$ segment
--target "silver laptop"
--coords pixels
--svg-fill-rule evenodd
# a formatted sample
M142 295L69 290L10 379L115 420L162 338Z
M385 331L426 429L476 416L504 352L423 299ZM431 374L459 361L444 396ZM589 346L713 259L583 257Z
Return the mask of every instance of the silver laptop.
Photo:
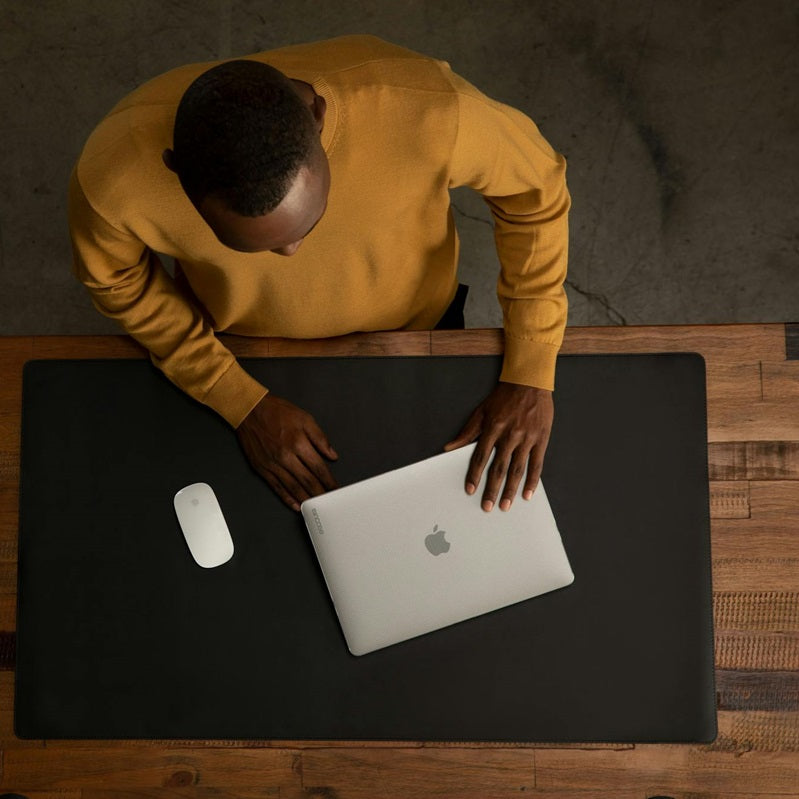
M575 580L541 481L529 502L519 492L508 511L483 511L480 504L489 466L484 469L480 485L474 495L465 494L464 485L468 467L475 443L332 491L302 502L301 509L350 652L361 655L571 584Z

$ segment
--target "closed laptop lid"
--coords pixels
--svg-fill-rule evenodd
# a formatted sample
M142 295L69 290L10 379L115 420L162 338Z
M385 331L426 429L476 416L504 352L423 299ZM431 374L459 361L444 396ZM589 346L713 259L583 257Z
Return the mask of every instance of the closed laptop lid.
M478 489L470 496L463 489L474 443L306 500L300 507L349 648L354 655L361 655L571 584L574 577L541 481L529 502L519 492L508 511L483 511L481 501L489 467L485 467Z

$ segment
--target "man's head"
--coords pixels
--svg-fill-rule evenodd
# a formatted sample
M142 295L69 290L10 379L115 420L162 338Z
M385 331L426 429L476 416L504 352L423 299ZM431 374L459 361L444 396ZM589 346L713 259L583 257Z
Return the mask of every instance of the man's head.
M324 99L314 93L311 86L293 81L269 65L249 60L228 61L203 73L186 90L177 109L174 131L174 149L163 152L164 164L177 174L187 195L223 245L245 252L271 251L290 256L325 212L330 178L328 163L319 138L325 111Z

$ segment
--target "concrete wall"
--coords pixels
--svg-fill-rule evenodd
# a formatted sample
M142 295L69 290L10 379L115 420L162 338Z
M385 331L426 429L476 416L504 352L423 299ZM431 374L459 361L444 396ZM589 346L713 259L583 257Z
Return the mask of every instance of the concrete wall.
M71 273L65 210L66 180L90 130L117 100L145 80L182 63L228 57L349 33L371 33L449 61L454 69L491 96L524 110L569 162L568 180L573 199L568 324L655 324L799 321L799 4L794 0L674 0L663 2L576 0L444 0L440 2L308 2L137 0L41 0L30 3L3 1L0 11L0 334L33 334L118 332L117 326L99 315ZM495 290L497 267L487 210L480 197L465 189L452 192L463 245L461 280L473 286L466 309L468 327L501 325Z

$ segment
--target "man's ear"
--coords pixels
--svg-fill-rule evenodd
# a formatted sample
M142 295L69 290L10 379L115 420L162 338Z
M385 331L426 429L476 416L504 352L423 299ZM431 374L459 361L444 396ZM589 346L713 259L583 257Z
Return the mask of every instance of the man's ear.
M162 159L166 167L171 171L176 173L177 171L174 164L174 152L170 149L165 149L162 154Z
M326 101L321 95L316 94L311 108L316 124L317 132L321 134L323 128L325 112L326 112Z

